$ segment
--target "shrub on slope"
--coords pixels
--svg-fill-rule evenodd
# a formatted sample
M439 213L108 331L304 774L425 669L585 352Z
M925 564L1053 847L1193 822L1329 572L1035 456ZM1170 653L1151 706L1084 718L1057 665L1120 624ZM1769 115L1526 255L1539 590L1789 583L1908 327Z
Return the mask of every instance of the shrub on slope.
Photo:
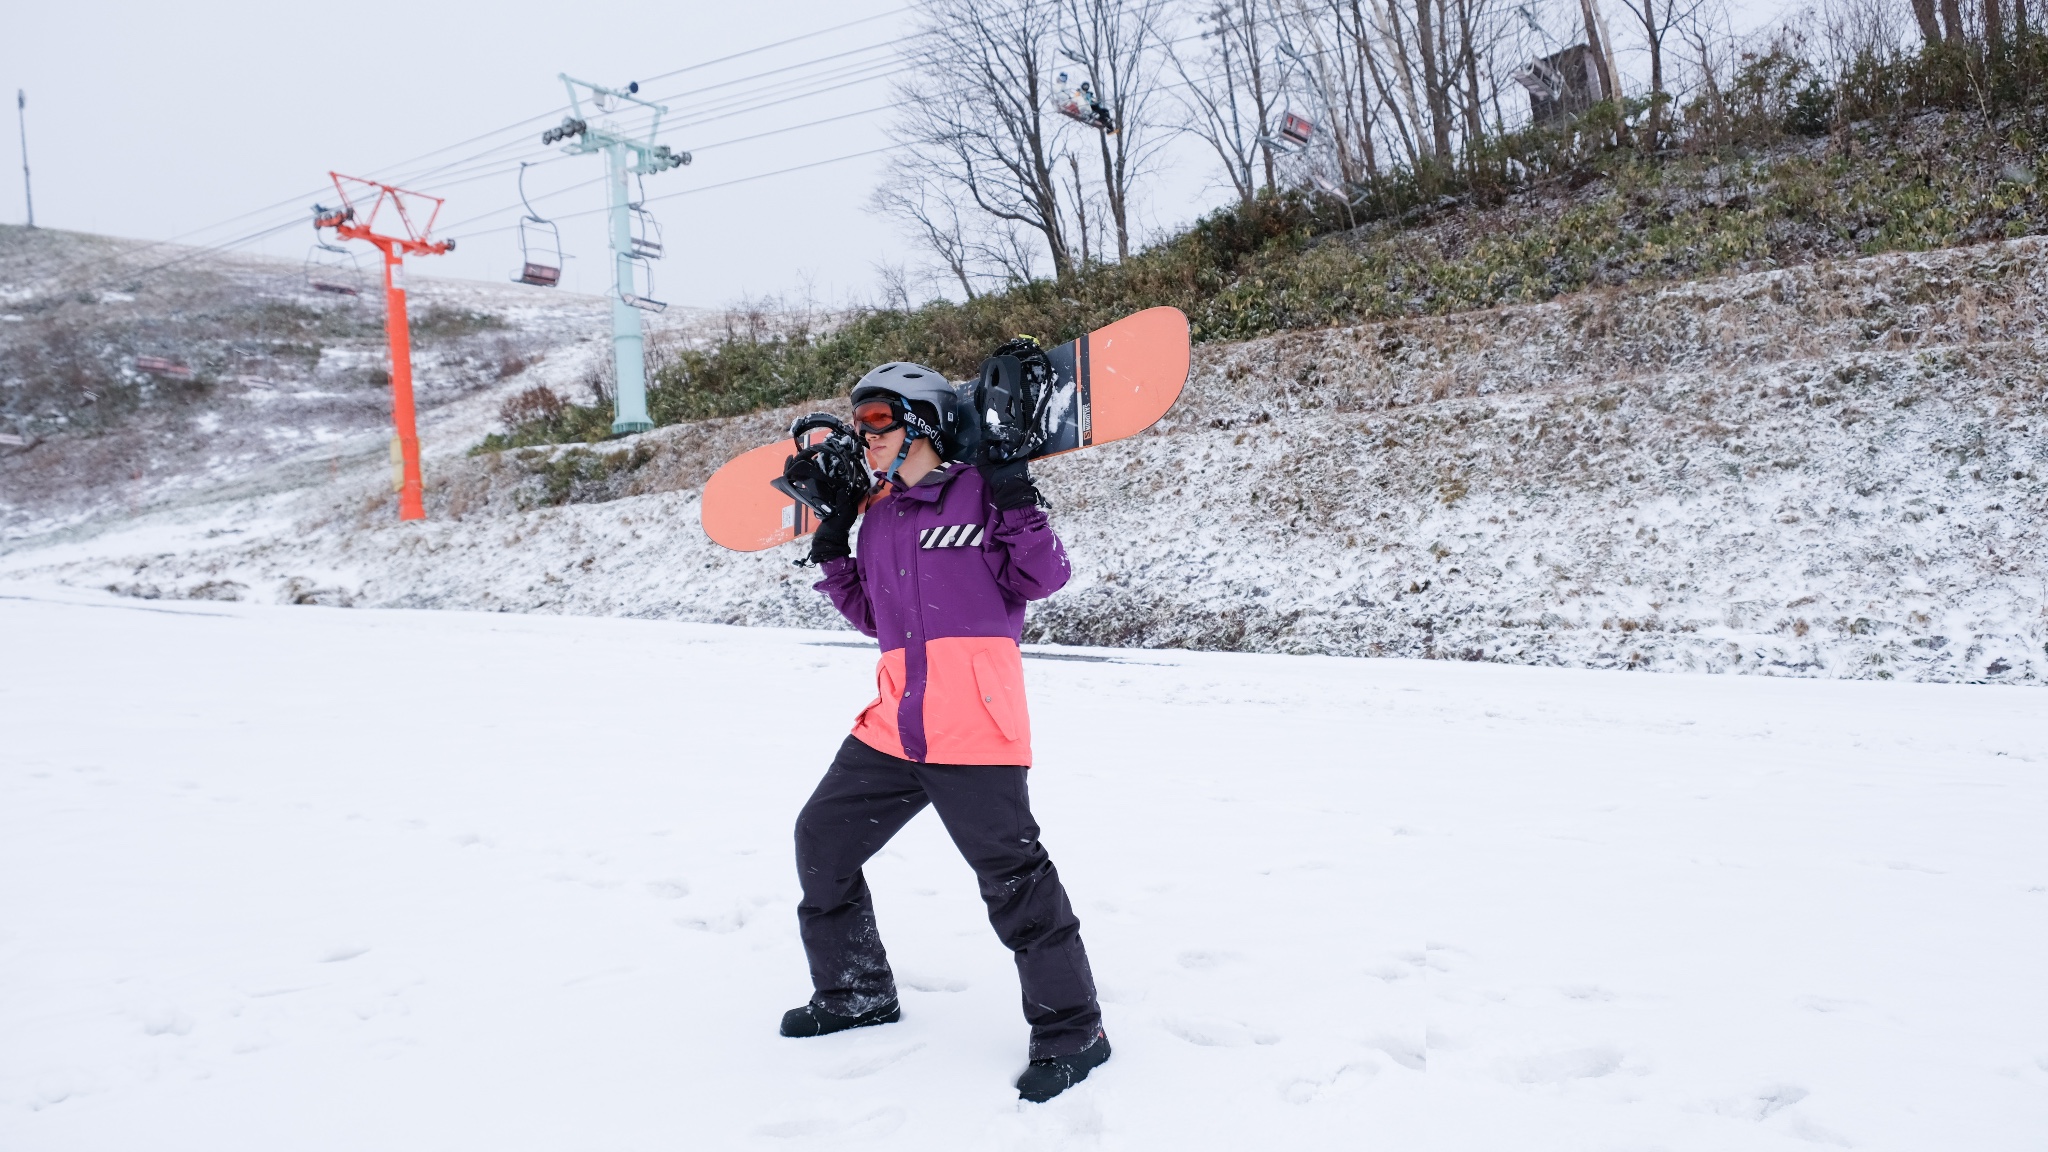
M1488 137L1455 164L1381 173L1354 206L1310 189L1289 190L1223 209L1119 264L1090 264L1061 281L1031 281L963 302L935 301L918 308L861 308L822 324L807 315L777 328L752 315L706 346L670 348L653 371L648 406L657 424L731 415L832 396L876 362L920 360L957 377L969 376L989 349L1020 331L1057 344L1144 307L1169 304L1189 313L1197 340L1243 340L1279 331L1536 302L1582 289L1802 264L1821 258L1943 247L2048 232L2040 75L2048 74L2048 38L2035 37L1993 59L1945 45L1909 55L1869 49L1838 68L1803 59L1790 41L1747 59L1725 85L1678 109L1664 148L1651 149L1641 129L1648 101L1597 105L1575 123ZM609 437L608 397L513 422L482 450Z

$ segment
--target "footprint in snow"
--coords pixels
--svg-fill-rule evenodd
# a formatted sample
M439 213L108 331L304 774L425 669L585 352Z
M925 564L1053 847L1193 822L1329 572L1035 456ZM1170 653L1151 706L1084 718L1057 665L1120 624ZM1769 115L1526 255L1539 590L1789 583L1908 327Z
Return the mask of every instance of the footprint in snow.
M1191 1015L1163 1019L1160 1024L1170 1033L1194 1045L1206 1047L1240 1047L1252 1045L1269 1045L1277 1043L1281 1038L1278 1034L1253 1028L1241 1022L1217 1016Z
M1365 969L1365 973L1384 982L1392 983L1425 972L1428 966L1428 956L1422 952L1403 952L1393 954L1391 963L1384 963Z
M688 896L691 892L688 883L682 880L658 880L646 883L646 890L653 896L663 899L680 899Z
M370 946L341 945L329 949L320 959L320 963L335 963L348 961L365 954L371 950Z
M955 993L965 991L970 986L967 981L948 977L927 975L917 975L898 978L902 986L916 991L930 993Z
M825 1116L785 1121L758 1126L755 1130L758 1135L786 1139L811 1138L829 1136L875 1139L891 1135L908 1120L907 1110L891 1106L848 1121Z
M1417 1039L1383 1034L1368 1041L1369 1046L1385 1054L1397 1064L1412 1071L1427 1071L1428 1037Z
M1471 954L1456 946L1439 942L1430 942L1425 944L1426 964L1429 968L1439 972L1449 972L1454 958L1469 958Z
M1323 1077L1297 1077L1284 1084L1281 1091L1282 1098L1292 1104L1308 1104L1330 1095L1341 1086L1347 1086L1377 1074L1379 1066L1370 1060L1345 1064Z
M193 1022L189 1016L173 1008L150 1013L143 1018L143 1030L146 1035L153 1036L171 1035L180 1036L188 1035L193 1027Z
M1805 1089L1791 1085L1777 1085L1766 1088L1751 1101L1754 1119L1762 1121L1782 1110L1797 1104L1809 1095Z
M1805 1089L1789 1084L1765 1085L1751 1096L1734 1099L1722 1098L1707 1102L1707 1110L1730 1118L1761 1122L1805 1099L1809 1095Z
M719 934L728 934L742 929L752 918L752 912L745 906L736 904L729 912L713 916L678 919L676 923L687 928Z
M843 1061L820 1074L826 1078L839 1079L852 1079L868 1077L901 1061L925 1047L924 1043L914 1043L897 1049L864 1055L850 1060Z
M1618 1070L1623 1064L1623 1053L1610 1046L1593 1046L1527 1057L1517 1061L1503 1062L1502 1071L1507 1080L1528 1084L1559 1084L1576 1079L1588 1079L1604 1077Z
M1180 953L1177 957L1177 962L1181 967L1193 970L1211 970L1241 958L1238 954L1226 951L1191 950Z
M1075 1149L1101 1146L1101 1139L1108 1131L1108 1124L1103 1114L1100 1092L1068 1092L1042 1105L1018 1100L1012 1112L998 1114L987 1129L994 1142L983 1145L1001 1152L1042 1152L1046 1149ZM1105 1066L1091 1075L1091 1083L1096 1078L1111 1079L1121 1075L1121 1071Z

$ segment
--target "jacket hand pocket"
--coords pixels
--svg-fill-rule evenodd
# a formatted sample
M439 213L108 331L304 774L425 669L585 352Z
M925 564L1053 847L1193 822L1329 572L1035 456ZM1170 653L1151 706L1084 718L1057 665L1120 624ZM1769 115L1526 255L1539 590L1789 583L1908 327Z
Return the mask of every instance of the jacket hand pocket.
M1022 683L1012 684L998 670L985 652L975 652L972 663L976 685L985 707L1006 740L1015 741L1022 737L1024 730L1021 714Z

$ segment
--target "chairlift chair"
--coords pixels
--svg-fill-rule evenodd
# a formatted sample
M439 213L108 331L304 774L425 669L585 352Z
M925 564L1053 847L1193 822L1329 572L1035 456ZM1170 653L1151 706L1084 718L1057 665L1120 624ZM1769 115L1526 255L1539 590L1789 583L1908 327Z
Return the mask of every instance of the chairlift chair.
M1309 174L1309 179L1315 187L1329 196L1342 202L1349 208L1356 208L1365 201L1370 194L1370 190L1349 185L1348 182L1340 183L1321 172L1312 170Z
M662 234L658 221L638 203L628 203L629 236L633 257L661 259L664 253Z
M1538 59L1531 62L1522 69L1513 74L1512 78L1529 92L1533 97L1553 102L1563 99L1564 79L1558 68L1548 60Z
M660 259L664 254L663 239L659 222L644 207L645 199L644 176L640 180L640 200L628 202L629 239L633 256Z
M512 278L515 282L550 288L559 286L563 264L558 227L552 222L538 215L532 207L524 191L523 176L527 162L522 162L519 174L519 192L528 213L517 222L517 234L521 257L521 270Z
M322 240L318 241L309 249L304 266L305 284L314 291L350 297L361 295L364 278L358 259L348 248Z
M655 313L664 312L668 304L653 297L653 266L646 256L634 254L627 257L627 265L631 270L629 284L621 285L620 300L634 308Z
M1084 80L1076 87L1069 89L1068 73L1061 72L1057 79L1061 95L1056 99L1055 110L1089 127L1098 129L1108 135L1116 135L1117 129L1111 114L1094 91L1090 82Z

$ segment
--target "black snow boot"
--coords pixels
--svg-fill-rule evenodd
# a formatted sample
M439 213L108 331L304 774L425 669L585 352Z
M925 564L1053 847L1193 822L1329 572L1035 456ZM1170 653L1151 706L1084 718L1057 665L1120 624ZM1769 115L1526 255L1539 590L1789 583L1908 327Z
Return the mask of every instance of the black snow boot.
M1045 1102L1086 1078L1093 1069L1110 1059L1111 1049L1105 1033L1100 1032L1087 1048L1071 1055L1033 1060L1016 1083L1021 1099L1036 1102Z
M820 1036L850 1029L898 1022L901 1016L898 1000L892 998L881 1006L856 1016L842 1016L811 1003L789 1011L782 1018L780 1032L782 1036L799 1038Z

